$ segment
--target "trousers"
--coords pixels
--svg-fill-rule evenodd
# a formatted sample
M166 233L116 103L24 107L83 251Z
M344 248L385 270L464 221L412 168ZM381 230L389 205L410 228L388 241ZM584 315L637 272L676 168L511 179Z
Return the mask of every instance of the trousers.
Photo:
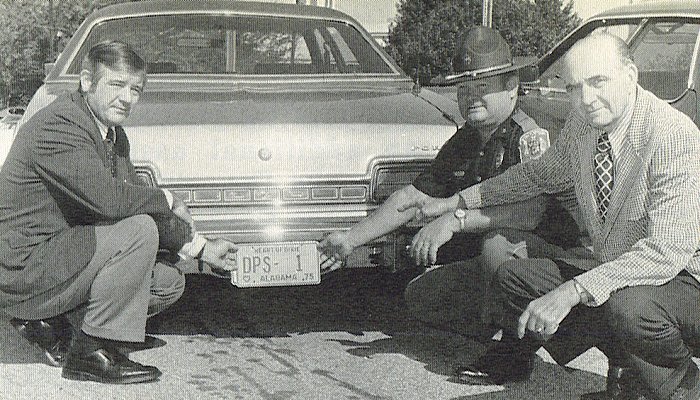
M542 343L555 360L563 365L591 347L596 346L608 356L610 363L633 367L656 399L666 399L681 385L690 389L695 398L700 398L700 380L697 367L692 360L693 352L700 349L700 283L684 271L662 286L645 285L624 288L613 293L608 301L599 307L576 306L562 322L557 331L548 341ZM498 267L495 280L504 300L500 326L507 332L514 332L519 317L530 302L585 271L557 260L564 253L552 253L546 258L514 259L507 260ZM536 247L537 238L529 238L528 249Z
M528 250L534 256L543 255L545 241L538 238L538 246L529 249L520 235L498 231L493 231L484 235L470 235L471 241L462 241L463 245L480 247L463 249L463 254L472 256L467 259L442 265L431 267L408 283L404 293L406 303L413 316L422 322L443 329L478 338L490 338L498 331L493 322L499 318L502 303L499 292L493 287L496 270L504 261L515 258L524 258L528 256ZM538 237L533 234L526 234L533 239ZM550 252L557 247L552 245ZM450 250L455 251L453 245Z
M96 226L96 250L90 262L68 286L59 286L4 310L9 315L24 319L45 319L64 313L75 328L78 324L85 333L97 337L120 341L143 342L147 317L162 311L177 300L184 293L185 279L181 271L169 264L155 262L158 249L158 230L152 218L146 215L137 215L120 221L112 225Z

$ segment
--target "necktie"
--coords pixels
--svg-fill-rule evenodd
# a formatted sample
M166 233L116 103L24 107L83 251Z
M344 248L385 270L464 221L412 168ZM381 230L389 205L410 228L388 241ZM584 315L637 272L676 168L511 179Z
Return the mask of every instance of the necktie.
M607 211L610 201L613 184L613 177L614 173L611 149L608 133L604 132L598 137L596 151L594 158L594 172L596 196L598 206L602 220L605 221Z
M116 157L114 152L115 134L114 128L110 127L108 130L106 140L105 138L104 142L106 153L107 163L109 166L112 176L116 178L117 170L117 162Z

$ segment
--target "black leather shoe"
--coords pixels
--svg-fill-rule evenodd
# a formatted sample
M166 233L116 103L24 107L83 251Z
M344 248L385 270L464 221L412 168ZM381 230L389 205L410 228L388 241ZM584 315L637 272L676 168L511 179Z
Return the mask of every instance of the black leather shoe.
M475 385L499 385L527 380L530 376L534 368L534 360L535 356L533 352L522 352L517 349L499 343L490 349L481 357L476 362L465 367L458 367L455 372L456 380L460 383Z
M636 373L630 368L611 365L608 370L606 381L606 389L603 391L585 394L580 397L581 400L641 400L648 399L644 393L644 388Z
M72 333L70 325L65 317L60 316L47 320L25 320L16 318L12 318L10 322L13 327L27 340L41 349L46 357L49 364L58 367L63 365L67 354L70 348Z
M124 355L118 351L102 348L89 353L81 354L69 353L62 371L62 377L68 379L86 381L94 381L103 383L120 384L124 384L148 382L158 379L161 375L161 371L157 368L153 366L146 366L130 360Z

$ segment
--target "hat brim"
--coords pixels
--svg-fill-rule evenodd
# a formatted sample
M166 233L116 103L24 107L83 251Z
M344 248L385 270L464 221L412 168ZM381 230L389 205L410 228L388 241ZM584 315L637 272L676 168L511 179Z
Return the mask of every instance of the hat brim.
M472 81L512 72L530 65L528 62L514 63L507 67L482 72L476 71L467 71L457 74L445 76L439 76L431 80L431 85L442 86L446 86L455 85L462 82L468 81Z

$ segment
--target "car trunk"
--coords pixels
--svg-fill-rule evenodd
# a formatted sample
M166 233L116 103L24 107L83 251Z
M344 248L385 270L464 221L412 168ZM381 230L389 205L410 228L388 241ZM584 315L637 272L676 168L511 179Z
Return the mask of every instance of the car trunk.
M353 179L369 177L373 163L381 158L433 158L440 146L457 130L455 124L445 119L439 111L411 93L377 93L356 92L340 94L320 93L270 94L228 94L212 99L210 94L155 93L145 97L135 109L126 128L131 142L131 154L135 164L152 167L159 185L206 181L219 182L259 180L310 179L323 178Z

